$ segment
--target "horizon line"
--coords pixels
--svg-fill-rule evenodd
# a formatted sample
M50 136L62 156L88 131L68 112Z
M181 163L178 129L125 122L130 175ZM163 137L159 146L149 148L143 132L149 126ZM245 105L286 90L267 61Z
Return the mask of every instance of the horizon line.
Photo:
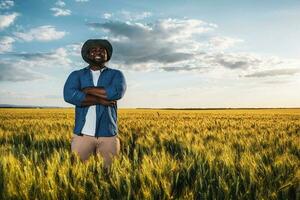
M212 110L239 109L300 109L300 107L122 107L117 109L147 109L152 110L150 109L157 110L155 109L164 110ZM45 106L25 105L16 105L4 104L0 104L0 108L43 108L55 108L66 109L75 108L75 106L70 107L54 106Z

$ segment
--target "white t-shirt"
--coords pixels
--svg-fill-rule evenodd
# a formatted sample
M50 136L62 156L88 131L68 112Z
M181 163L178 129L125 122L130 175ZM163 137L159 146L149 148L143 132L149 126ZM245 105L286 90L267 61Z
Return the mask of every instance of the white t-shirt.
M85 123L82 130L82 134L93 136L95 136L96 126L96 105L91 105L90 107L89 105L88 111L86 117ZM94 86L97 86L97 82L100 76L101 72L102 71L98 70L94 71L90 69L92 73L93 80Z

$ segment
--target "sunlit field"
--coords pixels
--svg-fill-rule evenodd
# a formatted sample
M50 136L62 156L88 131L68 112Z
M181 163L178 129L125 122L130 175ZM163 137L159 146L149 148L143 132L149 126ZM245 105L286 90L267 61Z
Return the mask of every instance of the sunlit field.
M109 173L105 172L101 157L90 157L87 163L82 163L76 155L71 153L71 137L73 133L74 119L74 109L0 109L0 199L179 199L295 199L300 197L299 189L300 171L300 109L238 110L160 110L120 109L118 113L119 133L121 144L121 154L114 160Z

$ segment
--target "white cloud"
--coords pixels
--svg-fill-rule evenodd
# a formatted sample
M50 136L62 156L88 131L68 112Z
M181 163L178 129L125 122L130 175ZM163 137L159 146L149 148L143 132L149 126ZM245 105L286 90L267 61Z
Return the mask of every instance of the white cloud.
M0 67L1 65L0 72L1 70L0 77L0 81L9 81L16 82L29 81L41 79L45 78L46 77L42 74L35 71L31 69L26 67L24 69L23 65L19 65L19 63L0 61Z
M17 13L11 13L13 14L4 15L0 15L0 29L3 29L11 25L15 20L18 15L19 17L19 14Z
M279 69L273 69L260 71L254 72L250 74L245 75L245 77L256 77L261 78L269 76L284 76L289 75L287 76L294 75L300 73L300 68L283 68Z
M104 19L109 19L114 15L111 13L104 13L103 16Z
M52 68L59 67L70 67L70 66L72 62L69 56L69 55L68 51L64 48L59 48L54 51L45 53L18 53L12 54L10 55L14 56L18 58L13 60L18 60L19 64L25 66L36 69Z
M67 33L68 32L61 31L57 31L55 27L50 25L43 25L45 26L41 26L34 28L30 29L29 31L23 32L15 32L14 34L16 37L21 39L25 41L31 41L35 40L40 41L48 41L60 39L64 37Z
M264 64L269 63L272 61L255 54L245 53L234 53L214 52L207 52L204 56L200 58L202 62L204 62L211 66L219 66L224 67L228 69L240 69L245 70L251 68L256 68L261 65Z
M148 11L140 12L132 12L124 10L113 13L104 13L102 17L105 19L109 19L113 16L114 16L114 20L134 21L137 21L142 20L151 16L152 16L152 13Z
M66 5L65 2L64 2L60 0L59 0L54 4L60 7L64 7Z
M51 52L41 53L11 53L7 55L3 55L7 58L0 61L0 81L28 81L40 79L44 79L50 77L43 71L54 69L60 69L64 68L67 69L71 67L73 62L72 61L70 51L65 48L59 48Z
M90 0L74 0L77 2L88 2Z
M1 38L0 39L0 53L7 52L11 51L12 49L12 45L15 40L11 37L5 36Z
M120 11L120 18L121 16L123 20L135 21L144 19L145 18L149 17L153 14L151 12L147 12L147 11L140 13L134 13L127 11Z
M59 0L54 4L59 7L54 7L49 10L53 11L53 15L57 17L58 16L66 16L71 15L71 10L64 8L65 6L66 5L64 1L60 0Z
M8 9L14 6L14 1L10 0L4 0L0 2L0 9Z
M81 57L81 48L83 44L83 42L79 43L76 43L70 44L66 46L65 47L66 50L69 55L75 56L77 57Z
M67 9L59 8L54 7L54 8L49 9L54 12L53 15L56 16L66 16L71 15L71 10Z
M103 23L88 23L89 26L95 29L99 29L107 31L109 36L108 38L112 41L115 48L115 52L113 56L113 61L128 65L132 68L137 69L154 69L164 65L178 63L183 65L188 63L181 63L184 62L194 61L197 55L203 54L201 51L201 43L192 38L196 35L200 35L216 29L217 25L198 20L188 19L162 19L154 22L146 24L135 22L131 22L111 21Z
M264 56L257 54L246 52L230 52L231 48L244 41L242 39L232 38L225 36L214 36L213 32L218 26L214 24L194 19L175 19L169 18L167 19L162 19L149 23L145 23L130 21L108 21L101 23L87 23L87 25L95 30L99 29L103 32L107 33L107 39L111 41L114 48L114 53L111 61L114 65L127 70L145 71L160 70L166 71L187 72L191 71L201 73L208 73L209 71L225 73L229 70L231 74L242 77L250 77L246 74L254 74L253 77L258 72L265 70L292 68L299 68L300 64L297 66L286 59L272 56ZM277 71L290 75L296 74L281 70Z
M229 48L237 44L238 43L243 42L243 40L234 38L227 37L221 36L217 36L219 37L212 37L209 41L209 46L214 49L224 50Z

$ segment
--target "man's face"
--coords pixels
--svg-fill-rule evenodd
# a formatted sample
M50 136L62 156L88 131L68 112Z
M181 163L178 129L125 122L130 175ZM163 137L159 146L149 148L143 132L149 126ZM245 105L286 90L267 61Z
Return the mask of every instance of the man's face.
M88 55L89 59L90 59L98 63L103 63L107 61L107 54L106 49L100 46L98 47L92 47L90 50Z

